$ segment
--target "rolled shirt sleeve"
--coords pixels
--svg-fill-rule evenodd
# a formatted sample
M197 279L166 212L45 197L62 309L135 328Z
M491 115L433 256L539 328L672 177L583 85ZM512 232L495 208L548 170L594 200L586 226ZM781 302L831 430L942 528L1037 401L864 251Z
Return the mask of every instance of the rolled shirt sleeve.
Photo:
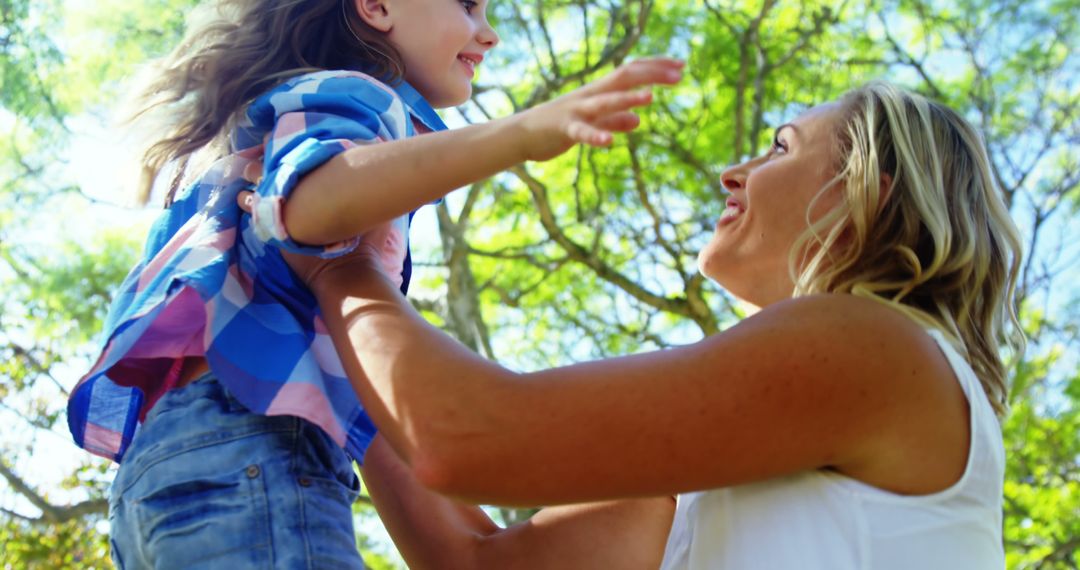
M263 178L257 188L252 213L253 235L269 244L294 253L332 257L344 254L355 248L360 238L354 237L339 243L313 246L296 242L287 232L282 218L285 202L301 178L338 154L355 146L405 138L414 134L407 110L392 90L362 74L343 71L310 73L260 97L248 108L247 117L256 127L272 122L265 145Z

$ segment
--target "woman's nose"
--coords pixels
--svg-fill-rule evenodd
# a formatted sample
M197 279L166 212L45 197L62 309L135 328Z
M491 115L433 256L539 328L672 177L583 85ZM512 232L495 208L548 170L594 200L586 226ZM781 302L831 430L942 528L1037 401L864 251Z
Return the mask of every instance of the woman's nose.
M747 174L746 162L738 165L726 168L721 174L721 182L725 190L732 191L744 188Z

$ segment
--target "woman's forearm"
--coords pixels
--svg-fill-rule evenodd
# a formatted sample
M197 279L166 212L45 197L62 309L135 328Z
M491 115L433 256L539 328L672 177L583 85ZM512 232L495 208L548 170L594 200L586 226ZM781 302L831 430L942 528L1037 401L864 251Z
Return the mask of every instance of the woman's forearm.
M422 486L415 478L411 470L380 435L373 442L366 453L361 471L367 488L383 523L409 567L418 570L430 568L452 568L464 570L477 567L477 552L481 539L501 530L479 507L462 503L437 494Z
M648 498L545 508L529 520L504 529L498 526L478 507L436 494L419 483L410 469L381 437L377 437L366 453L362 473L380 517L409 567L415 570L451 568L461 570L496 568L525 570L575 568L656 569L660 563L675 505L671 497Z
M426 322L414 311L393 284L371 267L344 264L328 269L311 284L321 306L324 319L346 372L366 409L391 445L423 478L432 454L448 452L450 445L488 435L483 410L499 409L501 397L517 383L506 381L513 373L480 357Z

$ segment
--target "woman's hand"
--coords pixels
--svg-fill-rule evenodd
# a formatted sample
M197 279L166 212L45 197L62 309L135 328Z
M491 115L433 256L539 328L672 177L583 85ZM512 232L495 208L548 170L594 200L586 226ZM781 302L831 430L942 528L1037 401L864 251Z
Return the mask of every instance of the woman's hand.
M360 242L354 250L339 257L328 259L313 255L301 255L281 250L282 256L297 276L313 291L333 272L347 270L354 273L359 271L378 275L390 280L384 270L377 244L385 240L391 225L382 225L363 235ZM242 191L236 198L241 209L250 214L252 210L253 191ZM244 178L256 183L261 169L261 163L253 162L245 169Z
M610 146L614 132L628 132L639 126L640 118L630 110L652 102L652 92L641 88L656 84L674 84L681 80L684 61L668 58L647 58L624 64L611 73L565 95L522 112L516 117L523 130L524 156L529 160L540 161L552 159L578 143L601 147Z

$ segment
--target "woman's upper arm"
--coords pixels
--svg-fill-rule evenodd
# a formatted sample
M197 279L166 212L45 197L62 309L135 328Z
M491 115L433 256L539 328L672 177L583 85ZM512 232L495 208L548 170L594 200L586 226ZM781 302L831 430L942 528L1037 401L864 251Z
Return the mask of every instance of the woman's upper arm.
M872 301L836 295L794 300L769 308L724 332L687 347L575 365L524 375L503 385L474 417L484 423L468 426L466 437L440 439L434 466L424 475L428 484L449 493L492 503L547 504L611 497L658 495L750 482L807 469L853 465L872 460L896 422L905 420L927 394L941 357L932 341L910 318Z

